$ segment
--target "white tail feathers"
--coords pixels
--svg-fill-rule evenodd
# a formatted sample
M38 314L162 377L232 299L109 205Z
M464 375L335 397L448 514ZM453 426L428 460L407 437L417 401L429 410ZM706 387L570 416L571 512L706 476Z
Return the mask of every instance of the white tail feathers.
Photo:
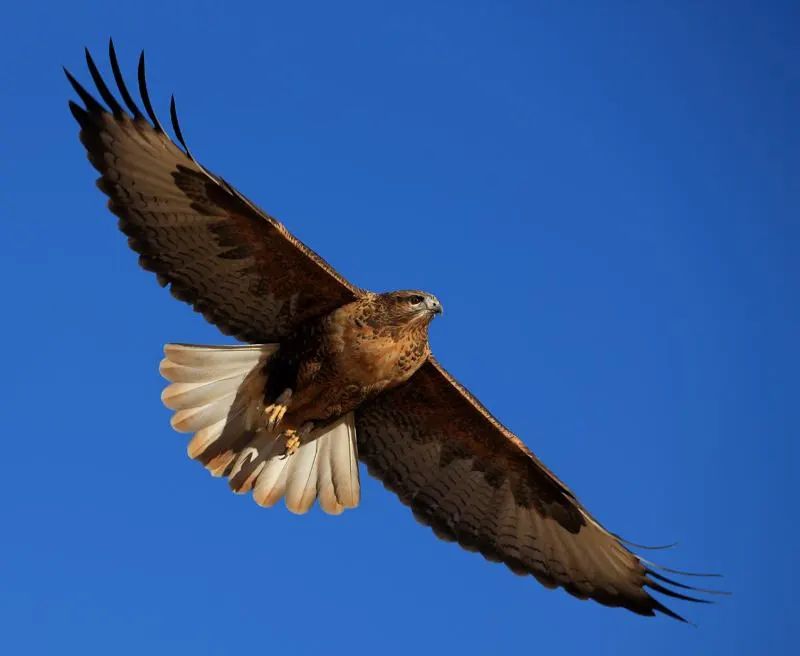
M283 497L288 510L300 514L308 512L317 498L323 511L330 514L340 514L344 509L357 507L360 496L360 486L357 465L357 455L353 415L349 413L331 425L312 433L293 455L284 457L286 439L282 434L272 435L262 431L239 456L230 474L231 486L238 492L253 491L253 498L260 506L271 507Z
M176 431L195 433L187 448L190 457L203 463L213 476L227 476L234 491L243 493L251 490L258 505L269 507L284 497L287 508L294 513L307 513L317 499L324 512L336 515L359 504L360 493L355 426L352 412L324 428L312 432L293 455L284 458L286 437L279 432L267 432L264 427L264 391L267 380L266 363L279 348L274 344L239 346L204 346L168 344L160 368L161 374L172 383L162 392L162 400L166 406L176 411L171 422Z

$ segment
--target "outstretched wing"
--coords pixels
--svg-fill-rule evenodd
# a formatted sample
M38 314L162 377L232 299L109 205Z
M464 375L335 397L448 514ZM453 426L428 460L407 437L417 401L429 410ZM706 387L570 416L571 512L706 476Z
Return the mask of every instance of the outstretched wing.
M371 472L411 508L419 521L432 527L438 538L458 542L464 548L482 553L487 559L504 563L516 574L531 574L547 587L561 586L578 598L590 598L609 606L620 606L646 616L658 611L678 619L683 619L647 593L645 586L673 597L702 602L669 589L663 583L688 588L657 573L590 516L567 487L556 478L515 436L505 428L464 388L431 358L403 385L381 395L359 409L356 416L359 455Z
M80 136L93 166L101 173L97 186L109 196L109 208L118 216L120 229L128 236L130 246L139 253L141 266L156 273L162 286L170 285L173 295L189 303L225 333L249 342L275 342L306 319L326 313L359 297L360 292L310 249L290 234L280 222L263 212L226 182L196 162L186 146L178 124L173 100L170 107L174 131L184 151L168 137L153 111L145 83L144 56L139 59L139 90L149 120L142 114L124 84L112 43L108 46L113 74L126 111L107 87L87 49L86 58L92 79L107 108L92 96L67 71L66 75L85 106L70 102L69 107L80 125Z

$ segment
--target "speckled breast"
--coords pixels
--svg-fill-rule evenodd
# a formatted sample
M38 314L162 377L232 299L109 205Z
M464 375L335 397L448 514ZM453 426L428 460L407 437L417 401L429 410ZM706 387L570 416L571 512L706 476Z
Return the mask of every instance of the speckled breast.
M404 382L421 366L429 354L427 331L424 326L396 328L383 326L375 327L354 317L345 315L334 319L335 329L330 334L333 356L341 376L350 383L371 388L384 389Z

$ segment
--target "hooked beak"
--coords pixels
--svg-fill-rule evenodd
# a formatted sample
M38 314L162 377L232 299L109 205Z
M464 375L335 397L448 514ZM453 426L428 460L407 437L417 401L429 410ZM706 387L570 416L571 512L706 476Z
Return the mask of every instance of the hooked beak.
M426 298L425 304L428 311L435 315L438 314L440 315L443 314L443 309L441 304L437 298L430 296Z

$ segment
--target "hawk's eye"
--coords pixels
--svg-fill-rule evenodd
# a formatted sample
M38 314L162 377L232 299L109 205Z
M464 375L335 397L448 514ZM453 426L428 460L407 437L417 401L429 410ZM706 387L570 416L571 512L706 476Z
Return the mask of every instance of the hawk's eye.
M416 305L421 304L424 300L423 296L417 295L413 295L408 298L409 301L412 305Z

